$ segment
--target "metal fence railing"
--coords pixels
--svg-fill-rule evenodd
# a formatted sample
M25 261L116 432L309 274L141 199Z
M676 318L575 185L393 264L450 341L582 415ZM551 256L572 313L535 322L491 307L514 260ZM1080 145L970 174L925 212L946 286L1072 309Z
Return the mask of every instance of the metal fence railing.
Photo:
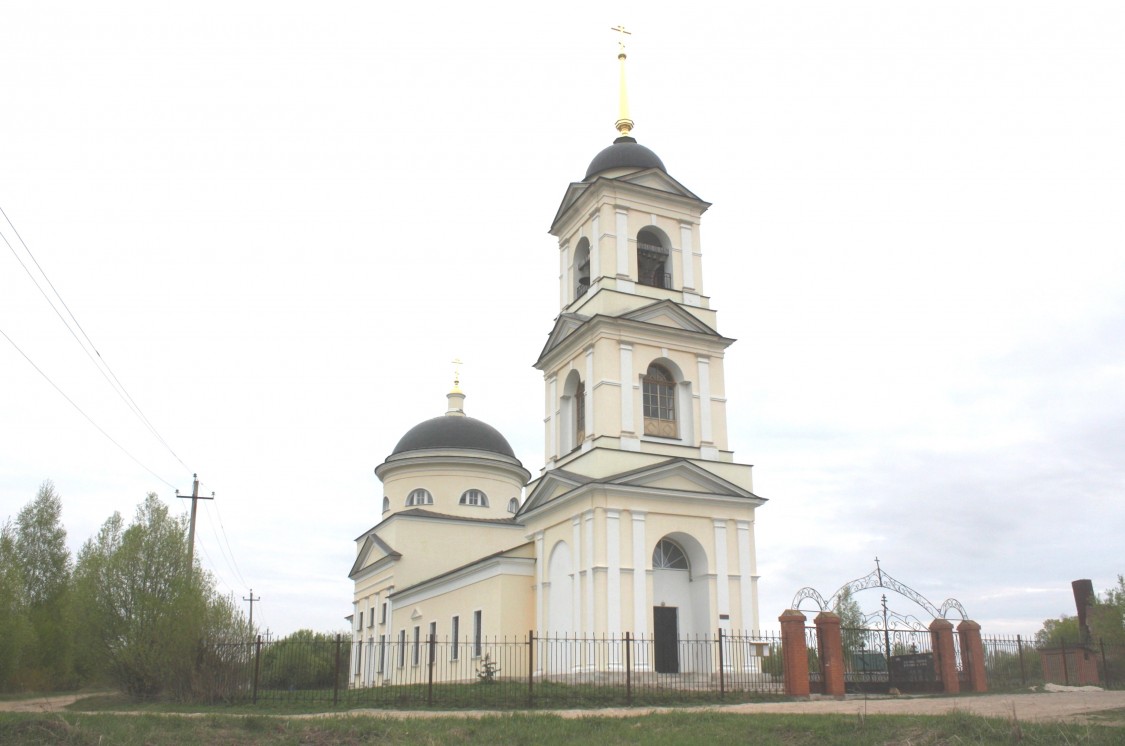
M713 634L669 640L658 636L584 636L533 633L517 638L446 639L398 635L395 639L350 640L349 635L270 638L208 646L192 689L209 702L308 702L353 707L396 708L419 707L500 709L672 704L736 701L786 692L784 657L779 633L733 633L721 630ZM1097 683L1106 688L1120 688L1125 680L1125 648L1096 641L1082 646L1064 643L1042 648L1022 636L982 636L985 669L989 691L1001 691L1040 686L1048 682L1063 684ZM930 633L925 630L841 629L846 692L943 691ZM805 638L811 692L822 692L820 651L824 648L815 627L808 627ZM956 669L961 680L965 667L957 654Z
M784 692L779 634L773 633L732 633L720 631L713 635L667 640L658 637L546 635L530 634L522 638L441 639L427 636L349 641L345 635L315 640L263 639L220 646L230 663L222 680L216 679L210 700L266 702L320 702L359 707L517 708L706 702Z

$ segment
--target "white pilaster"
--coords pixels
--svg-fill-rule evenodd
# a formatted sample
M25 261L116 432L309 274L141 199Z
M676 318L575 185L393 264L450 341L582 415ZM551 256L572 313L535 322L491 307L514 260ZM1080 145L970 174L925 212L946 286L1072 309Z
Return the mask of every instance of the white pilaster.
M727 524L725 519L713 519L715 552L716 578L716 598L719 615L729 615L730 608L729 591L729 579L727 545ZM720 626L729 628L729 618L724 626L720 621Z
M629 279L629 255L628 246L629 242L628 225L628 211L624 208L615 208L616 222L615 226L616 238L616 272L619 277Z
M581 516L573 516L572 521L573 561L572 606L572 629L579 633L582 633L582 591L583 585L582 581L583 575L582 571L583 545L581 541Z
M736 524L739 570L739 583L742 629L747 632L757 631L757 622L755 618L754 599L752 584L752 525L750 521L737 520Z
M594 513L591 509L583 514L584 529L583 554L585 559L584 566L586 579L585 592L585 631L588 636L596 632L595 623L595 582L593 569L594 565Z
M620 384L621 408L621 424L622 446L623 450L639 450L639 439L635 437L633 370L633 345L619 341L621 380ZM626 438L630 436L637 442L637 448L628 448L625 443Z
M682 288L695 290L694 262L694 251L692 225L689 223L680 223L680 239L682 263L682 273L683 277Z
M647 550L645 533L646 513L642 511L631 510L633 543L632 550L633 580L633 635L635 639L641 640L648 636L647 622L650 604L647 592ZM636 657L635 664L638 670L648 670L647 645L638 645L634 648Z
M712 425L712 412L710 386L710 375L709 358L705 356L697 356L699 382L700 404L701 444L713 444Z
M586 390L584 400L585 431L587 440L592 440L595 431L594 384L594 346L592 345L585 349L585 369L584 384Z
M600 215L595 213L591 221L590 254L591 269L590 274L591 289L598 278L604 274L601 266L600 251Z
M565 308L570 303L572 290L570 287L570 269L568 260L569 256L569 243L560 245L560 306Z
M552 461L558 456L557 441L556 437L558 406L557 383L557 376L551 375L547 380L548 397L547 408L546 435L546 449L548 461Z
M536 565L536 583L535 587L536 599L536 629L542 632L547 628L545 615L548 611L545 607L546 601L546 592L544 587L546 578L548 558L546 557L545 550L544 531L539 531L534 534Z

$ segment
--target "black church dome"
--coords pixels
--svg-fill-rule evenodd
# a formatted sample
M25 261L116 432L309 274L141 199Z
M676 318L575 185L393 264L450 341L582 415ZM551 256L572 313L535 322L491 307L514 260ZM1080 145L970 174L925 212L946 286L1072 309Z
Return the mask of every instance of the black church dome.
M598 174L611 169L624 168L644 169L655 168L667 173L665 166L659 157L650 149L637 143L634 138L627 136L621 136L616 139L613 144L603 150L592 160L583 180L588 181Z
M411 428L399 441L391 456L410 451L433 449L466 449L491 452L514 458L515 454L509 443L499 431L480 420L465 416L450 416L446 415L429 419Z

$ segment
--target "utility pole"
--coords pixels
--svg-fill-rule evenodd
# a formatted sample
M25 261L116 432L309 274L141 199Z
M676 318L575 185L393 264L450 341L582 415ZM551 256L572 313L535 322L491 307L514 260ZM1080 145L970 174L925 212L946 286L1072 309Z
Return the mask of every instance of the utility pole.
M252 634L253 632L253 613L254 603L261 600L261 597L254 598L252 587L251 589L249 598L243 597L242 601L249 601L249 625Z
M192 496L180 495L178 489L175 490L177 497L184 499L191 499L192 503L190 519L189 536L189 571L192 571L194 567L194 542L197 512L197 506L198 500L205 499L214 499L215 492L212 492L211 497L204 497L199 495L199 482L197 474L193 474L193 491Z

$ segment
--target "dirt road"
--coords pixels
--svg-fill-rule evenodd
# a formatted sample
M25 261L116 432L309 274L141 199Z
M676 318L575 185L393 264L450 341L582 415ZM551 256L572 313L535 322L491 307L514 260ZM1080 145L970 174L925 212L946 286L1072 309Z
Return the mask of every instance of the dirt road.
M691 708L696 710L748 715L762 713L875 715L940 714L957 711L990 717L1013 718L1023 721L1059 721L1084 722L1103 719L1089 716L1100 711L1120 710L1108 720L1125 724L1125 691L1073 691L1018 694L997 694L956 697L919 697L823 699L788 702L755 703ZM4 701L0 701L0 712L48 712L61 710L90 693ZM383 717L399 719L443 717L481 717L506 713L474 711L354 710L345 715ZM633 717L655 712L681 712L689 708L615 708L598 710L542 711L568 718L591 717ZM323 713L315 715L285 715L289 718L337 717L346 713Z

